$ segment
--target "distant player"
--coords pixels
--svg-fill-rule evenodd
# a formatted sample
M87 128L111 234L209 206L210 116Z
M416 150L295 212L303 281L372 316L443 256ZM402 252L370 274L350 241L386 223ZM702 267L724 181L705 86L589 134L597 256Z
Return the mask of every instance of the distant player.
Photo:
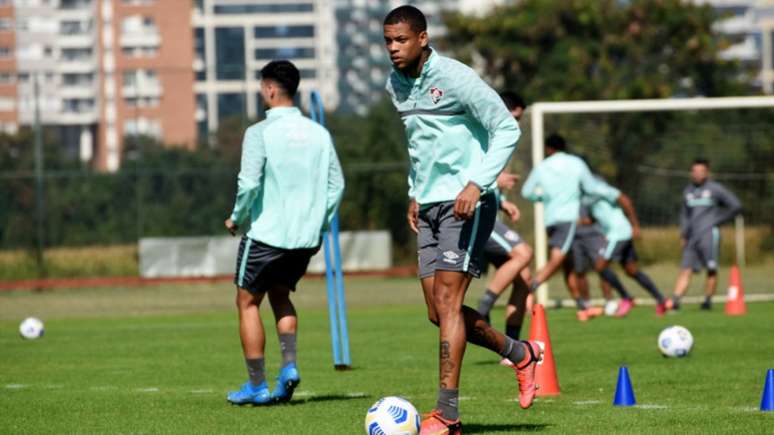
M676 282L672 299L667 302L667 309L679 309L681 299L687 291L693 272L697 273L706 267L705 299L700 308L708 311L712 306L711 297L716 293L720 240L720 234L718 226L734 218L742 209L739 199L720 183L710 179L710 165L707 159L696 159L691 166L691 183L683 191L683 205L680 217L681 225L681 240L683 247L681 270Z
M608 191L595 180L587 165L581 158L567 153L567 145L563 137L555 133L545 139L546 158L534 168L522 188L522 196L533 202L542 201L545 206L545 222L550 250L549 261L535 276L530 285L530 290L533 291L550 278L563 263L571 247L575 237L577 224L580 216L581 195L605 195ZM612 271L606 269L600 272L601 276L616 289L623 288L619 280Z
M484 248L484 257L487 263L493 264L496 268L495 276L488 284L485 293L479 301L478 311L489 322L490 312L496 301L509 285L513 287L506 309L505 332L507 336L517 340L519 339L525 313L531 275L528 265L532 259L533 253L532 249L517 232L513 230L497 219L492 233ZM526 108L524 100L514 92L506 91L499 95L515 120L519 121ZM517 206L509 201L503 196L500 200L500 209L507 214L512 222L516 222L521 216ZM497 183L498 188L502 190L510 190L518 179L516 175L504 172L498 176Z
M311 258L320 248L322 233L333 217L340 203L344 187L342 171L328 131L302 115L299 109L292 106L299 83L299 72L292 63L283 60L270 62L261 71L261 95L268 109L265 120L248 128L244 136L237 195L232 214L225 222L226 229L234 236L240 228L244 230L238 253L235 279L241 339L249 380L237 391L229 392L227 400L235 404L262 404L289 401L300 378L296 363L296 338L297 316L289 295L305 272ZM264 373L265 334L259 310L260 305L266 294L273 311L282 354L282 367L274 390L270 394Z
M606 242L604 247L599 251L600 256L596 260L595 269L601 274L609 267L612 260L620 263L627 275L633 279L656 300L656 315L663 315L666 309L665 298L647 274L639 270L633 238L639 237L640 231L639 222L631 199L626 195L597 176L596 181L602 186L597 190L598 196L589 195L589 199L591 215L594 219L603 229ZM616 316L623 317L630 311L634 304L633 299L622 286L620 293L622 297Z
M431 322L439 326L439 386L437 408L422 422L420 434L458 434L462 432L458 408L460 370L467 341L493 350L514 363L519 385L520 405L524 408L531 406L535 393L534 374L541 352L537 342L518 342L492 329L475 309L463 305L465 293L472 279L480 276L482 249L492 231L498 206L493 192L496 179L510 158L520 134L519 128L496 93L480 79L472 69L454 60L442 56L429 46L426 17L414 6L401 6L391 11L384 20L384 39L393 67L387 83L387 91L405 126L410 161L408 223L418 235L419 274Z
M577 319L583 322L602 315L604 311L598 307L591 306L587 272L593 271L600 251L605 245L605 238L601 228L590 219L590 209L582 204L580 211L580 217L570 251L563 264L565 282L572 297L575 301L577 310L576 315ZM602 280L603 295L607 301L612 301L612 291L606 281Z

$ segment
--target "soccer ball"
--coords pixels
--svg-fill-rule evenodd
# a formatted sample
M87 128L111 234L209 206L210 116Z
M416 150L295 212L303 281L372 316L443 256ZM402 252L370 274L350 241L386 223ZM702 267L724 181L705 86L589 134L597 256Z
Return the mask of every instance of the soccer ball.
M658 347L661 353L667 357L685 357L690 351L693 344L693 337L689 330L681 326L669 326L662 331L658 338Z
M604 307L604 311L607 316L614 316L616 313L618 309L618 302L615 300L610 300L606 302Z
M398 397L391 396L380 399L370 407L365 419L365 431L367 435L416 435L420 427L420 418L418 413L414 406L406 400Z
M22 337L26 339L33 340L43 336L44 332L44 325L42 321L34 317L29 317L22 321L19 327L19 332Z

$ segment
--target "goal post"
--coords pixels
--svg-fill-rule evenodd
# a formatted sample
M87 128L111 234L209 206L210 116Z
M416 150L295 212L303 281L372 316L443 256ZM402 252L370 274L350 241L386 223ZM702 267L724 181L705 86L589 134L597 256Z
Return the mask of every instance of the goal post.
M634 112L689 111L736 109L774 108L774 96L755 96L751 97L680 98L666 99L612 100L561 102L536 102L528 109L531 118L532 146L532 162L533 168L544 159L544 138L545 114L568 114ZM534 206L535 251L536 269L541 269L547 262L548 253L547 238L544 222L544 206L538 201ZM743 231L743 219L737 219L735 223L736 227L736 241L738 262L744 265L744 237L739 233ZM545 305L548 300L548 285L544 282L537 291L537 302Z

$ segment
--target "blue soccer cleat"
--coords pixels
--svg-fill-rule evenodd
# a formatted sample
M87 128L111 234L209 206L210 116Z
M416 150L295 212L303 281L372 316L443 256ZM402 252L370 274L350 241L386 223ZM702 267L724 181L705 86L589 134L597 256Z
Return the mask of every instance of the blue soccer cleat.
M274 390L271 394L272 399L278 402L287 402L291 400L294 390L300 382L300 377L295 363L290 363L282 368L277 379L277 384Z
M272 403L272 398L267 385L265 381L256 387L249 381L242 385L240 390L228 392L227 399L230 403L237 405L264 405Z

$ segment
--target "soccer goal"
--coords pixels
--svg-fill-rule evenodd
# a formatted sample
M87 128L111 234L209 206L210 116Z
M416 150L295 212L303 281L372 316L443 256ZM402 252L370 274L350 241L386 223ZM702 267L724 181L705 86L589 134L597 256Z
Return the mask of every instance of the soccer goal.
M774 190L774 96L737 97L558 102L537 102L529 108L533 166L544 160L544 138L546 133L559 132L567 138L571 151L583 155L602 174L633 198L644 230L643 242L637 247L674 243L669 259L679 261L678 215L683 187L688 184L690 163L697 156L711 160L713 178L725 184L741 198L744 210L735 223L732 237L725 237L727 245L733 243L736 249L726 249L726 264L733 261L743 267L747 257L764 254L756 227L767 228L765 236L770 237ZM535 256L537 270L546 265L548 252L542 203L535 203L534 210ZM537 302L544 304L549 300L548 285L544 283L538 290ZM651 256L660 256L658 252L650 252Z

